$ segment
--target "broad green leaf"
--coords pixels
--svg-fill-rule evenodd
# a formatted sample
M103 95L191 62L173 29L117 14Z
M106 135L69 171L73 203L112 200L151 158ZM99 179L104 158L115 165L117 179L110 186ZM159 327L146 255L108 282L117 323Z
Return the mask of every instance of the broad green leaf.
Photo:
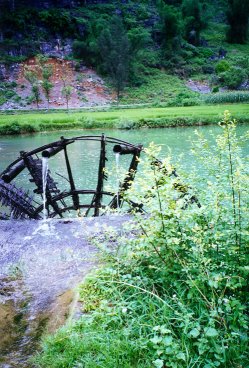
M171 345L173 340L172 337L173 336L166 336L163 340L165 346L170 346Z
M199 336L200 332L197 328L193 328L188 334L189 337L197 338L195 337Z
M167 329L165 326L161 326L161 330L160 328L162 334L171 334L172 333L171 330Z
M160 359L155 359L157 360L153 361L154 366L157 368L162 368L164 364L164 361Z
M186 358L186 357L184 353L183 352L179 352L176 356L176 358L180 360L184 360L185 362Z
M158 336L155 336L149 340L154 344L157 344L161 342L162 341L162 337Z
M211 327L209 327L205 329L205 335L209 337L214 337L218 335L218 333L216 329Z

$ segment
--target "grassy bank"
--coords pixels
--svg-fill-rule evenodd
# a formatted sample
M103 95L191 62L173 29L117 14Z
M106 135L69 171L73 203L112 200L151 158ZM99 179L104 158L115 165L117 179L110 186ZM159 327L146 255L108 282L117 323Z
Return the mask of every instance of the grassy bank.
M95 128L107 128L128 129L144 127L160 127L198 125L199 124L209 124L217 122L225 110L229 110L232 115L236 115L238 122L249 122L249 104L222 104L224 105L180 107L160 108L144 108L111 110L109 111L79 112L71 113L64 112L34 113L19 113L11 115L4 114L0 115L0 135L30 133L42 131L80 128L84 129Z

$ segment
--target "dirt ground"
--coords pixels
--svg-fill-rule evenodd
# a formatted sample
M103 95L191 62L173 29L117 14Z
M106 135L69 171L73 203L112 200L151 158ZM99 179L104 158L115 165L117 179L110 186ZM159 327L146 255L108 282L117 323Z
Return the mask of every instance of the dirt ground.
M72 94L69 101L69 108L73 108L97 106L103 106L108 105L115 99L115 95L111 89L106 86L102 78L99 77L93 69L82 66L75 70L75 62L56 58L49 58L46 64L52 65L53 74L50 79L53 86L51 93L49 108L67 108L66 100L61 93L63 86L72 86ZM16 93L21 97L22 101L21 105L32 95L30 83L24 78L25 70L30 70L38 72L38 79L42 79L38 64L37 59L33 57L21 64L18 72ZM40 88L40 95L39 108L47 108L48 105L41 87ZM36 102L33 102L25 106L30 109L37 109Z

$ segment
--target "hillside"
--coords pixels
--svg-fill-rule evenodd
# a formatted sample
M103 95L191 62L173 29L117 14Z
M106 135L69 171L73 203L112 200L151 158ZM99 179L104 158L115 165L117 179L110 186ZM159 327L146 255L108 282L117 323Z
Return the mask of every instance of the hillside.
M110 103L113 99L112 92L105 84L102 78L98 76L94 70L89 68L83 67L75 71L75 66L73 61L62 61L61 59L53 58L49 58L45 64L52 67L52 71L51 82L53 86L50 97L50 108L57 109L62 108L66 108L66 99L62 94L62 90L65 83L73 87L69 103L70 108L91 107L98 105L103 106ZM37 63L36 59L32 57L16 66L16 70L8 75L5 82L6 88L9 86L9 93L14 95L10 100L6 100L1 106L1 110L16 109L32 109L37 108L36 103L32 97L31 85L25 77L25 69L29 67L29 70L35 71L37 67ZM47 109L47 102L43 91L41 91L39 99L39 108L43 109ZM4 101L5 97L3 95L2 100Z
M48 104L43 85L42 73L37 66L33 68L32 83L25 76L25 71L37 63L34 57L39 54L47 57L45 65L52 65L52 73L45 83L49 86L49 104L51 108L65 108L67 104L62 92L63 86L70 86L69 107L73 108L108 105L118 98L122 104L134 104L145 103L171 106L194 105L202 103L202 95L233 90L249 90L248 27L248 2L243 0L237 9L233 0L179 0L175 1L165 0L152 1L148 0L137 2L129 0L117 1L61 1L51 0L44 2L36 0L26 0L18 1L1 0L0 7L0 109L23 109L46 108ZM235 16L240 17L240 23L234 26L233 20ZM34 89L39 90L38 101L34 95Z

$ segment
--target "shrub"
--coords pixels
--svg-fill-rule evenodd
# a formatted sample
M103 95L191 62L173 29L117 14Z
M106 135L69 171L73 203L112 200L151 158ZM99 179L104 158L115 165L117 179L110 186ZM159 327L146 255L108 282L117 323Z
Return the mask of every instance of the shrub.
M213 93L218 93L219 92L219 88L220 87L217 86L213 87L212 92Z
M0 135L14 135L28 133L34 133L38 131L39 129L31 124L21 124L16 121L11 122L13 123L2 125L0 127Z
M230 65L226 60L222 60L218 62L215 67L215 72L218 74L228 71L230 69Z
M133 120L125 118L121 118L116 125L116 128L121 129L129 130L131 129L138 128L138 124Z
M203 65L202 68L203 73L206 74L213 74L215 70L215 68L211 65Z
M234 67L231 68L225 72L220 74L221 81L223 84L224 85L231 89L235 89L239 87L246 78L247 77L246 73L243 69Z

